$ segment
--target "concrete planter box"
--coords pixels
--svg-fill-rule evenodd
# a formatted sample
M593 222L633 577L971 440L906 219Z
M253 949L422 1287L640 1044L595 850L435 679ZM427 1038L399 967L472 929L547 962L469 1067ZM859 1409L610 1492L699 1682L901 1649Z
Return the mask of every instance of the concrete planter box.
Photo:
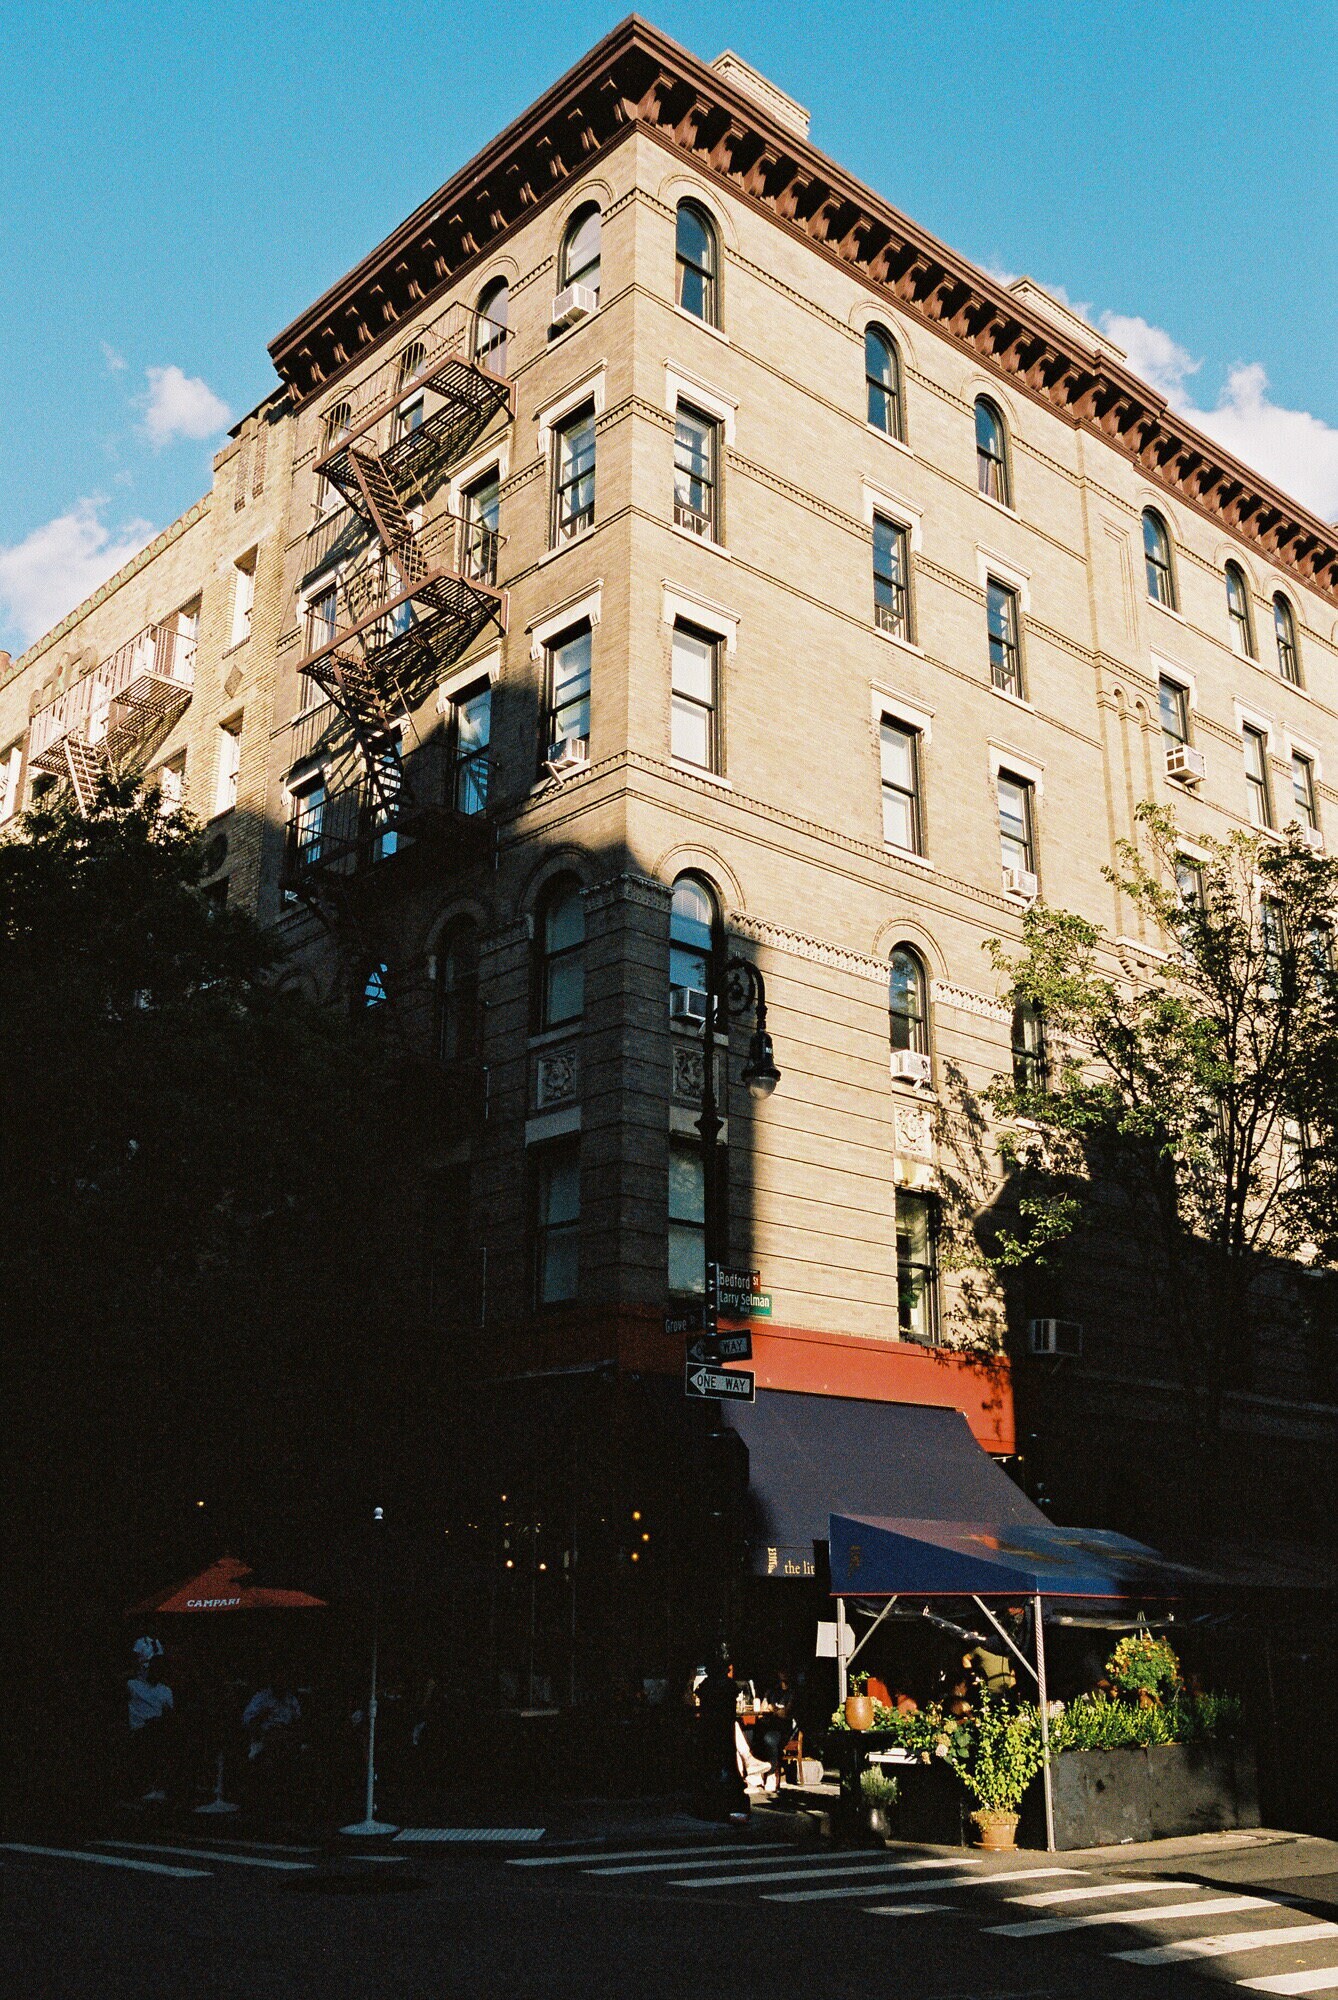
M1059 1849L1076 1849L1261 1825L1254 1750L1247 1742L1211 1743L1064 1752L1052 1765L1056 1844ZM1040 1780L1032 1784L1024 1801L1020 1840L1028 1846L1044 1846L1044 1807Z

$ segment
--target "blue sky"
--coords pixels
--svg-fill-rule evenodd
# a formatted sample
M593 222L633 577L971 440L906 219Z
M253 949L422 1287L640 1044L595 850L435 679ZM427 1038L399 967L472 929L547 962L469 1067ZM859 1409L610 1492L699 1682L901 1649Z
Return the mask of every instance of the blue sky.
M222 428L273 383L264 344L621 17L618 5L399 0L370 8L347 0L177 0L103 7L0 0L0 122L0 647L27 644L204 489ZM814 142L963 253L998 272L1030 274L1107 324L1144 372L1232 447L1331 519L1338 508L1338 5L1259 0L1059 0L834 4L664 0L648 16L707 61L729 45L811 108Z

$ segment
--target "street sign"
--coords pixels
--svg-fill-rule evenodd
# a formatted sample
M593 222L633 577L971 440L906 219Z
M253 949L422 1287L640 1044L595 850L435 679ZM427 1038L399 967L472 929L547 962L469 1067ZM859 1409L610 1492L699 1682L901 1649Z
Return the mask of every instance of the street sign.
M690 1365L685 1372L685 1395L690 1398L755 1401L755 1376L749 1371L722 1371L703 1366L694 1369Z
M750 1292L760 1285L761 1276L760 1272L733 1270L718 1266L717 1275L719 1287L722 1294L726 1292L739 1293Z
M730 1318L771 1317L772 1296L759 1290L760 1273L722 1273L719 1292L719 1308L721 1316Z
M752 1340L750 1331L698 1335L689 1339L687 1345L687 1361L690 1366L699 1365L715 1366L721 1363L752 1360Z
M676 1313L665 1315L664 1326L667 1335L691 1335L700 1331L703 1325L703 1307L697 1306L684 1309Z

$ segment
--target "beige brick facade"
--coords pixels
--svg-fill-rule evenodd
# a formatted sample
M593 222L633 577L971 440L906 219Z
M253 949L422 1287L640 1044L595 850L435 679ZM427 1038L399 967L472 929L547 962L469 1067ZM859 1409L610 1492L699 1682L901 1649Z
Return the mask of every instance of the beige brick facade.
M1174 804L1189 839L1248 823L1242 721L1267 731L1275 824L1292 817L1292 753L1312 760L1319 825L1338 841L1338 600L1322 569L1274 555L1137 459L1124 436L1053 405L1026 379L799 227L711 166L704 119L682 144L638 113L483 243L480 223L429 303L412 305L328 386L265 406L218 457L212 493L20 662L0 689L0 749L23 735L31 709L144 625L202 597L193 699L152 761L187 750L186 803L208 820L220 725L244 716L237 808L224 819L232 893L278 927L297 973L323 998L355 997L370 965L389 967L395 1032L431 1048L444 932L463 915L480 931L486 1119L471 1085L434 1155L426 1200L457 1203L451 1285L433 1295L445 1338L479 1326L516 1365L619 1353L628 1365L663 1365L670 1137L692 1133L695 1034L668 1019L671 883L688 870L714 885L733 946L764 971L782 1085L760 1105L740 1086L737 1036L728 1108L730 1259L761 1271L774 1316L759 1344L759 1382L969 1404L979 1433L1006 1444L1010 1428L963 1369L898 1340L896 1190L938 1186L932 1094L889 1077L888 959L905 942L926 965L937 1101L978 1090L1010 1062L1010 1026L983 945L1019 936L1023 901L1003 888L996 779L1000 769L1031 782L1040 893L1143 943L1103 876L1144 797ZM509 282L509 369L516 402L419 494L428 524L473 475L498 467L506 634L483 631L406 722L405 749L449 735L451 698L492 679L492 768L483 840L439 849L411 840L317 918L279 879L294 789L320 773L331 793L357 772L352 740L330 703L304 704L304 616L332 542L315 468L329 410L456 301L471 307L497 277ZM537 1147L580 1132L579 1304L536 1314L531 1220ZM1071 1391L1080 1422L1115 1399L1151 1423L1164 1370L1139 1348L1136 1299L1116 1281L1092 1312L1084 1374ZM557 1031L535 1029L535 917L546 885L567 870L585 887L584 1017ZM547 644L582 619L592 628L588 766L560 779L542 771ZM671 755L671 652L676 622L718 640L717 770L694 772ZM567 545L552 547L554 421L588 399L597 409L595 522ZM674 523L674 422L680 402L717 420L719 532L713 543ZM902 853L882 838L880 726L886 716L918 729L922 854ZM599 310L561 335L551 329L564 229L587 201L603 214ZM710 213L720 254L718 328L676 305L675 216L685 197ZM910 559L908 638L874 623L873 516L904 528ZM1281 1354L1249 1414L1301 1444L1333 1420ZM1185 685L1206 775L1192 790L1168 781L1157 694L1163 674ZM868 423L863 335L875 321L901 357L904 442ZM991 686L985 586L1008 584L1020 611L1021 698ZM1012 492L1006 507L978 491L974 404L984 394L1003 418ZM1171 532L1178 610L1148 599L1140 520L1153 505ZM1104 365L1094 330L1028 291L1013 301L1081 353ZM1223 578L1230 559L1248 579L1257 660L1234 651ZM1278 592L1295 616L1303 685L1281 678L1272 618ZM252 635L233 644L234 565L257 550ZM944 1279L943 1327L953 1333L957 1281ZM983 1202L996 1162L974 1163Z

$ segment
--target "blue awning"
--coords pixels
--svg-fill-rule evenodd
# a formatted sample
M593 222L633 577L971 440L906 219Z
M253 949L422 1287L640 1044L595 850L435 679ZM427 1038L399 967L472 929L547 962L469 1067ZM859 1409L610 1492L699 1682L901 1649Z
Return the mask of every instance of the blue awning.
M911 1596L1052 1597L1098 1599L1176 1597L1211 1580L1205 1572L1168 1561L1150 1547L1112 1532L1055 1526L1043 1517L1027 1522L986 1519L971 1521L832 1514L828 1525L832 1594L855 1597Z

